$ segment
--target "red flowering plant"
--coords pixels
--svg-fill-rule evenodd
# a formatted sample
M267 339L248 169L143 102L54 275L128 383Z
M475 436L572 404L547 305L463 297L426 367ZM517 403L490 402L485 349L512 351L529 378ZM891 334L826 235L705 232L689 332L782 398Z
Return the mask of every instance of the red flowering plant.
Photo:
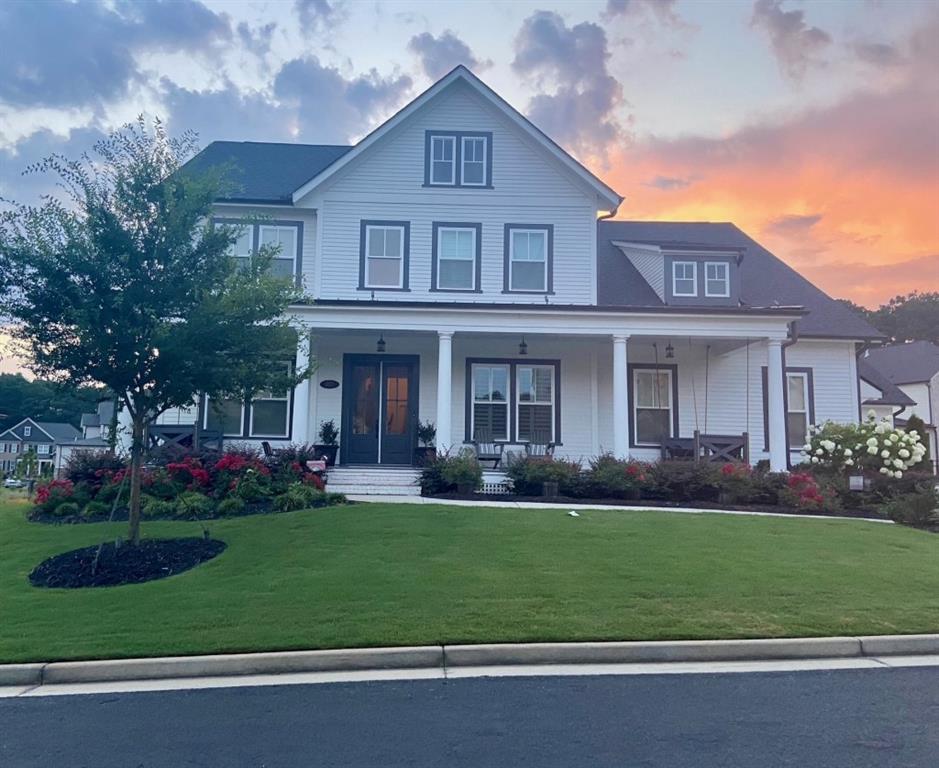
M746 503L752 500L758 489L752 468L749 464L741 462L729 462L721 465L717 480L721 496L721 500L726 503Z
M213 486L215 490L215 496L219 498L234 494L246 501L256 501L266 497L269 484L271 471L259 457L250 450L236 449L224 453L212 466Z
M72 498L74 491L74 484L69 479L58 479L39 484L36 489L35 498L35 511L49 513L53 511L59 504Z
M836 496L822 488L814 476L805 472L792 472L787 479L787 484L781 495L781 500L799 509L817 510L824 509L830 509L837 504Z
M189 490L199 491L210 485L211 479L209 471L204 468L200 460L193 456L187 456L176 462L167 463L166 470L172 480L182 484Z
M642 490L647 489L650 483L649 468L646 463L633 460L617 459L611 454L604 454L591 461L587 482L591 496L618 498L638 498Z

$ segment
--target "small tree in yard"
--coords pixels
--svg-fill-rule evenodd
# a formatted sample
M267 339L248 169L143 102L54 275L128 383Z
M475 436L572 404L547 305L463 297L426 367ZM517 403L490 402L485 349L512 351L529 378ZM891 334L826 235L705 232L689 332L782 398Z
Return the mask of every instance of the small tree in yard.
M282 361L295 358L297 335L284 313L297 294L292 282L270 276L268 268L276 249L262 249L252 263L240 269L228 253L238 234L237 228L211 226L212 205L225 184L221 172L197 175L179 169L196 148L194 134L169 139L158 120L150 131L142 118L95 145L95 160L85 156L78 162L54 155L26 172L53 172L60 177L67 201L46 197L39 206L12 205L0 215L0 274L5 275L0 308L12 324L11 331L27 351L30 368L40 376L75 386L100 382L118 394L132 422L129 541L136 545L140 536L140 472L147 423L168 408L186 406L202 392L211 398L248 397L258 391L290 388L309 375L309 370L285 371Z

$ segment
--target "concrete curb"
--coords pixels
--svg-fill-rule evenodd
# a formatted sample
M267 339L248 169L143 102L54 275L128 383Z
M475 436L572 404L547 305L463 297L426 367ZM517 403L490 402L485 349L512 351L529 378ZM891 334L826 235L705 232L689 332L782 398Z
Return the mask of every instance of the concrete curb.
M554 664L618 664L672 662L716 662L915 655L939 654L939 634L881 636L691 641L492 644L277 652L0 665L0 686L25 686L181 678L221 677L287 673L504 666Z

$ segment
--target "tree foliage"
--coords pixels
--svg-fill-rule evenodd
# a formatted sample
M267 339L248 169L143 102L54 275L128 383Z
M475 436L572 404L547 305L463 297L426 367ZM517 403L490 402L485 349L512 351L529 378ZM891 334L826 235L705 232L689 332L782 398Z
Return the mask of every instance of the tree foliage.
M74 386L101 383L119 394L133 421L133 463L139 467L145 423L168 408L188 405L200 391L214 398L247 396L264 389L284 390L309 375L309 371L286 371L281 361L295 359L297 336L285 311L298 296L291 281L271 276L268 267L277 249L263 247L250 265L240 269L228 253L239 232L235 227L212 227L212 205L227 185L222 171L194 175L181 166L196 150L195 135L170 138L158 120L151 128L141 118L94 145L94 154L74 161L55 154L26 171L56 173L65 198L47 197L38 207L15 205L0 215L0 268L8 282L1 308L11 322L11 332L26 348L30 367L40 377ZM132 472L131 541L139 536L139 472Z
M939 292L914 292L909 294L896 296L874 311L860 306L848 300L840 300L843 304L862 316L879 330L896 342L924 340L939 344Z
M94 412L98 401L109 396L107 389L99 386L68 387L60 383L38 379L30 380L19 374L0 374L0 432L27 417L42 421L70 423L77 428L80 424L81 413Z

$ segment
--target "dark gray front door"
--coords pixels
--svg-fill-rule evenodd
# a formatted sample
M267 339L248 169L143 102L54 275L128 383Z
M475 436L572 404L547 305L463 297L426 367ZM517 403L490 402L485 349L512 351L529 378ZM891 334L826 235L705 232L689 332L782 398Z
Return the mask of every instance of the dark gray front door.
M343 464L412 464L415 447L418 404L418 358L414 356L368 355L344 355L343 407L341 453Z

